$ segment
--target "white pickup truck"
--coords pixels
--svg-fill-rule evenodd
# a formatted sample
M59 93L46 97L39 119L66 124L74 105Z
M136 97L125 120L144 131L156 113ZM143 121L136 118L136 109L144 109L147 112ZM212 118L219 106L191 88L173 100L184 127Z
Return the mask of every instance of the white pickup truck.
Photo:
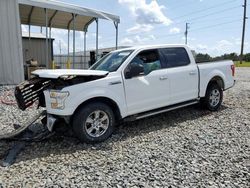
M128 121L135 120L194 104L201 103L209 110L214 111L220 107L223 97L223 91L233 86L235 82L234 78L235 70L234 64L231 60L196 64L190 49L184 45L158 45L156 46L150 46L136 47L113 51L102 58L98 61L88 70L66 70L62 69L54 70L37 70L33 72L34 78L23 83L16 87L16 97L19 107L24 110L38 99L41 106L46 107L47 113L47 126L49 130L52 130L55 123L58 119L62 119L73 127L74 132L81 141L91 143L103 141L109 137L112 133L116 124L122 121Z

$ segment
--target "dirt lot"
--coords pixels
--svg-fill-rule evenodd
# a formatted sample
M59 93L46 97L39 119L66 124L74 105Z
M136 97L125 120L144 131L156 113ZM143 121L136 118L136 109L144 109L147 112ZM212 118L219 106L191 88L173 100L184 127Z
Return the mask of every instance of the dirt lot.
M202 111L195 106L177 110L167 113L131 123L120 125L110 139L103 143L95 145L80 144L77 139L67 137L55 136L44 142L28 144L18 157L16 163L8 168L0 167L0 187L43 187L47 186L60 187L182 187L250 187L250 68L237 68L236 86L225 92L223 107L217 112ZM12 123L22 122L32 114L37 113L34 109L27 112L21 112L14 106L0 104L0 130L5 131L10 129ZM0 141L0 164L13 142ZM6 88L1 88L0 97L6 92Z

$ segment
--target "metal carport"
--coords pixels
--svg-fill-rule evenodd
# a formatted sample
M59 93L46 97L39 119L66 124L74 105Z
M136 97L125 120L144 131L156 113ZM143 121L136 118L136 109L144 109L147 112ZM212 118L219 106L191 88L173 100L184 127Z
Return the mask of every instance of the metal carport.
M51 38L51 28L68 29L68 56L69 54L69 44L70 30L73 30L73 67L74 69L75 55L75 31L84 31L84 55L86 58L86 34L88 30L88 26L93 22L96 22L96 57L98 54L98 19L104 19L109 20L113 22L116 30L116 39L115 44L117 49L118 43L118 25L120 21L119 16L114 15L100 11L92 9L82 7L57 1L47 0L18 0L19 6L21 24L29 25L29 34L31 25L45 27L46 29L46 49L48 49L48 38ZM47 69L49 64L48 55L48 50L46 50L46 63Z

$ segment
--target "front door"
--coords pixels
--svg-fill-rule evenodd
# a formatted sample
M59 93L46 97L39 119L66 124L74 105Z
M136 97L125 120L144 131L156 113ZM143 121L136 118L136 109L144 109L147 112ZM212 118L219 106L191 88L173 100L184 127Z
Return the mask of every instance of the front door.
M163 65L160 59L159 55L158 50L146 50L137 54L137 55L130 63L127 67L124 72L124 84L125 90L128 115L130 115L150 110L165 106L169 104L170 90L170 84L167 73L167 69L163 69ZM142 67L142 72L138 72L135 75L133 68L136 69L135 66L130 65L138 65ZM133 72L133 76L126 76L127 74L132 72Z

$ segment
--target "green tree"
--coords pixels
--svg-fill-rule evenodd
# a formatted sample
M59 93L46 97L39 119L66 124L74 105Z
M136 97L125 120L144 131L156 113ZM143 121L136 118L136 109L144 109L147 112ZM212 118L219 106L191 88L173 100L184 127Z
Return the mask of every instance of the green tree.
M198 53L195 58L197 63L205 62L210 61L212 60L211 56L208 54L206 54Z
M243 58L244 61L250 62L250 53L248 53L244 55Z

